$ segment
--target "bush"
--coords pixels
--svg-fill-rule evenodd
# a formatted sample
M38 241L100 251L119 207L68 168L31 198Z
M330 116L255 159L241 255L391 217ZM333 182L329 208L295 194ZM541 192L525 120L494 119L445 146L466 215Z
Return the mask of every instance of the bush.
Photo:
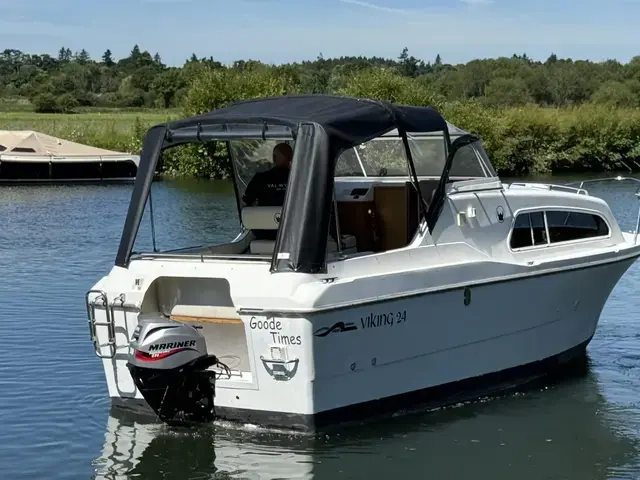
M41 113L56 113L60 112L56 97L50 93L42 93L34 98L33 101L34 107L36 112Z
M630 164L640 160L640 109L619 107L632 99L625 88L635 91L635 84L610 84L593 94L598 103L569 108L551 108L529 105L504 108L499 100L501 95L513 95L524 88L520 82L494 81L488 89L491 94L478 100L446 101L436 90L437 86L420 78L403 77L391 68L355 68L333 73L328 84L331 92L342 95L369 97L406 104L435 106L450 123L480 136L499 175L522 175L566 172L622 170L621 161ZM242 69L201 67L189 69L189 79L184 89L179 92L183 107L181 116L191 116L222 107L233 101L299 92L301 82L290 69L248 63ZM143 134L150 125L167 119L159 115L134 120L120 114L102 118L100 127L94 128L97 117L88 115L74 116L74 126L49 125L42 131L93 145L139 153ZM208 146L188 145L164 152L164 171L169 174L213 178L228 178L230 170L223 151ZM108 103L116 100L127 106L140 106L157 100L128 87L115 94L109 93L95 101ZM57 99L45 91L33 100L38 112L57 112L76 108L72 98L62 96ZM28 126L34 127L38 124L32 119Z
M58 111L62 113L72 113L80 106L79 101L72 95L67 93L63 94L57 99Z

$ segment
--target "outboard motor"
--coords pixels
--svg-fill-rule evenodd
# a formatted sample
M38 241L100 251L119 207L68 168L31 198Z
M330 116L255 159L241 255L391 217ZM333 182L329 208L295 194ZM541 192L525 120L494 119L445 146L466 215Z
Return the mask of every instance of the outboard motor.
M130 346L127 366L135 384L149 405L162 421L170 425L183 425L213 421L215 417L214 401L216 373L207 368L220 363L214 355L208 355L205 339L196 328L190 325L167 319L151 319L141 321L135 329Z

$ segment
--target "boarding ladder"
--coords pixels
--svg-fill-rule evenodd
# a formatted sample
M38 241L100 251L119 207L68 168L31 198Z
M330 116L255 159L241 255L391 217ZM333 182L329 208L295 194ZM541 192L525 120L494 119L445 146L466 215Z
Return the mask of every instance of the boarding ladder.
M85 296L90 336L96 355L101 358L106 359L111 359L115 357L116 349L114 314L115 303L119 300L123 302L122 295L114 300L110 306L106 292L99 290L89 290ZM96 328L102 326L106 327L107 333L107 343L99 343ZM104 306L106 321L97 321L95 311L97 306ZM102 348L108 348L107 353L102 353ZM90 298L93 293L97 295L92 301Z

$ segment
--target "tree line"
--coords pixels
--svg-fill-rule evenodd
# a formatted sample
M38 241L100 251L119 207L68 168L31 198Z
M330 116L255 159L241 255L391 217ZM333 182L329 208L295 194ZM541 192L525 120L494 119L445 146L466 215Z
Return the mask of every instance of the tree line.
M568 107L590 103L621 108L640 107L640 55L625 64L614 60L597 62L559 58L552 53L545 61L534 61L525 54L493 59L477 59L464 64L450 65L438 55L428 62L410 55L406 47L396 58L352 56L326 59L320 54L315 60L277 65L267 65L255 60L238 60L227 66L211 57L199 58L194 54L180 67L166 66L158 53L153 54L135 45L127 57L115 60L110 49L94 60L85 49L75 53L63 46L57 56L25 53L14 49L6 49L0 53L0 98L27 98L39 112L72 112L81 107L128 108L173 108L183 106L194 78L204 71L222 71L240 74L257 70L269 70L272 78L279 77L286 79L287 91L298 93L333 93L344 91L359 73L382 72L398 83L408 80L435 101L453 102L475 100L488 107L515 107L529 105L548 107Z
M62 47L57 57L25 54L16 50L6 50L0 54L0 99L26 98L41 112L72 112L82 107L149 109L179 109L173 117L200 114L237 100L294 93L324 93L381 99L411 105L429 105L439 109L447 120L465 130L480 135L499 175L521 175L565 172L639 169L640 163L640 55L625 64L612 60L597 62L557 58L554 54L543 62L534 61L523 54L505 58L474 60L464 64L450 65L438 55L433 61L424 61L410 55L406 47L395 60L376 57L346 57L326 59L320 54L315 60L271 66L254 60L239 60L227 66L212 58L199 58L194 54L180 67L165 66L160 56L134 46L128 57L116 60L108 50L96 61L85 50L75 53ZM87 122L79 129L70 122L57 122L50 133L93 145L138 153L144 132L151 122L141 114L133 129L114 126L91 133ZM222 178L229 176L229 167L218 150L199 145L189 145L166 152L164 174Z

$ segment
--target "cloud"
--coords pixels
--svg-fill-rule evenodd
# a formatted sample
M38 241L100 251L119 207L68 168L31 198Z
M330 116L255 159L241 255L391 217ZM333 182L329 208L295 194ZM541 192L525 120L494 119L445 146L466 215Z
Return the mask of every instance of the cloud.
M494 0L459 0L463 3L473 6L490 5L494 4Z
M392 13L396 13L406 15L412 13L411 11L406 9L394 8L376 5L371 3L358 0L338 0L342 3L347 4L354 5L370 9L380 11Z

